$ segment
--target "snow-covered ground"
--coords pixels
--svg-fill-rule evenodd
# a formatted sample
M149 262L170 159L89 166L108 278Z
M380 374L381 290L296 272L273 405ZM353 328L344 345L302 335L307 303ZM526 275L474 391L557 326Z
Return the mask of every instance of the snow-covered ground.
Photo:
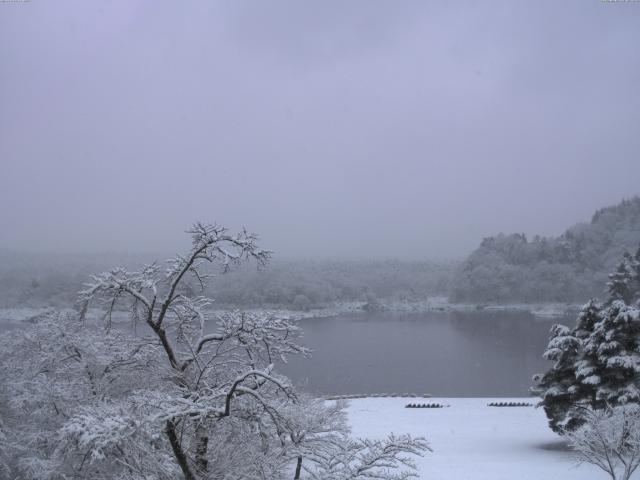
M417 301L403 301L381 300L370 306L364 302L338 302L330 306L302 311L283 309L269 309L269 313L288 318L320 318L352 313L366 313L370 311L377 311L397 313L453 312L527 312L538 318L548 318L563 317L569 315L574 317L580 309L582 305L561 303L528 304L524 303L504 304L486 304L481 305L475 304L451 303L443 296L434 296L427 300ZM247 311L262 311L258 309L241 309ZM221 314L225 309L215 310Z
M348 410L353 436L369 438L382 438L391 432L400 434L405 433L426 437L433 450L417 460L421 480L606 480L608 476L595 467L586 464L578 466L571 453L559 437L548 428L546 418L542 409L530 407L487 407L488 403L494 401L526 401L535 405L538 399L472 398L433 398L428 400L404 398L368 398L350 400ZM448 408L404 408L406 403L444 403Z

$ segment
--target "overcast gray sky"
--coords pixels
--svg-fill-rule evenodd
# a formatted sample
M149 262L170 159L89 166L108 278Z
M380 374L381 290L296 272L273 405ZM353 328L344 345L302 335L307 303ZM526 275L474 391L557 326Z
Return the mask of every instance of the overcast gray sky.
M183 232L196 218L256 231L279 256L432 258L465 256L486 236L502 231L556 235L575 222L588 220L594 210L640 192L640 3L607 3L596 0L451 2L401 1L235 1L225 2L32 0L27 3L0 3L0 248L52 251L168 251L188 247Z

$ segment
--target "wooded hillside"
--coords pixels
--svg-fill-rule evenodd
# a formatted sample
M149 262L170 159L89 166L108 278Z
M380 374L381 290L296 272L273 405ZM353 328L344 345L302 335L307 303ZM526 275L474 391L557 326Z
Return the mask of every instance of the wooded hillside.
M635 251L640 241L640 197L635 197L615 205L595 211L590 223L577 224L558 237L536 237L528 240L524 234L499 235L485 238L477 249L459 266L452 283L451 301L492 302L564 302L581 301L592 296L601 296L608 272L612 271L624 251Z

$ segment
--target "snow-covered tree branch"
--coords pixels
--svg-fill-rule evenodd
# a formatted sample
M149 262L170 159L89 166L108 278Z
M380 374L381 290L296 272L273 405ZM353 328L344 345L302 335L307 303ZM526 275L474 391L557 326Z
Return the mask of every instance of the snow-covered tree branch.
M640 464L640 408L636 405L629 405L597 410L589 410L585 415L585 423L578 429L567 434L570 445L577 453L579 461L595 465L608 474L612 480L629 480Z
M260 267L270 259L270 252L257 248L257 236L244 231L232 236L224 227L195 223L188 232L192 240L191 251L168 260L164 273L156 262L132 272L119 268L95 276L80 294L81 311L84 316L91 301L100 300L107 309L107 319L122 302L135 314L134 319L141 319L162 347L164 360L160 359L158 367L167 366L171 388L163 388L164 401L152 403L159 411L154 417L164 419L164 431L169 441L176 460L185 478L194 479L207 475L210 431L220 419L230 416L245 417L244 407L253 409L252 416L256 415L256 409L272 417L275 408L271 403L296 397L287 380L272 375L273 362L292 354L305 354L306 350L296 343L298 328L290 321L266 315L231 313L216 319L211 317L209 307L212 300L202 296L189 296L184 288L189 277L204 289L212 267L218 266L223 273L244 260L254 259ZM214 332L207 330L212 324L218 324ZM235 400L245 398L241 403Z
M309 351L298 343L300 330L294 321L266 314L231 312L215 316L210 308L213 300L194 293L190 281L204 288L214 266L225 272L243 260L252 259L263 266L271 254L256 247L256 236L243 232L232 236L222 227L197 223L191 228L192 248L168 261L166 269L153 262L133 271L118 267L94 276L80 294L80 314L77 318L50 314L26 330L0 336L0 385L0 473L8 478L77 478L137 480L274 479L385 479L408 478L413 465L408 455L419 455L428 448L423 439L395 435L379 441L349 439L343 404L310 398L295 391L288 379L277 374L277 364L294 355L306 355ZM124 310L138 328L116 321ZM105 312L98 324L90 322L96 306Z
M640 247L633 256L625 252L616 271L610 275L610 280L607 285L608 298L603 304L592 300L583 307L572 329L558 324L552 328L551 335L544 357L555 363L544 375L537 376L542 398L541 403L548 417L551 428L559 434L576 429L585 421L584 414L590 409L600 410L617 405L640 404L640 285Z

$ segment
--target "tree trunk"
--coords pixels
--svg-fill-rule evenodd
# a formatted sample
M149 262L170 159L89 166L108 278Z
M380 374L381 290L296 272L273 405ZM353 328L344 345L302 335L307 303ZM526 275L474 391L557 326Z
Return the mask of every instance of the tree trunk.
M294 480L299 480L300 478L302 464L303 458L302 460L302 456L298 456L297 460L296 469L295 473Z
M176 427L173 421L169 420L166 426L166 432L170 442L176 460L181 469L186 480L197 480L188 463L188 459L180 444L176 431Z
M201 421L196 427L195 432L196 437L195 456L196 467L199 473L205 478L208 470L208 464L207 455L209 436L206 427Z

